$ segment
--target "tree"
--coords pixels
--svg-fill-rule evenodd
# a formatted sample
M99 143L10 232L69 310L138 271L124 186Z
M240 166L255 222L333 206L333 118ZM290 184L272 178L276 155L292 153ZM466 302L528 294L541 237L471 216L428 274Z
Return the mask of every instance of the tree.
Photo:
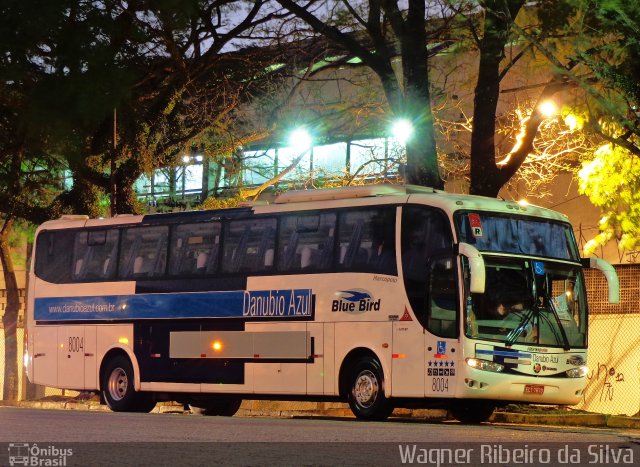
M255 93L259 93L261 84L273 76L265 70L275 59L276 50L227 50L236 39L272 17L261 13L263 1L247 2L240 0L191 0L187 2L105 2L100 9L90 2L80 2L59 17L59 30L50 36L47 47L50 52L41 58L50 68L39 84L34 105L48 124L48 130L61 144L60 152L66 157L74 179L74 188L60 199L74 211L96 215L100 213L100 198L110 194L112 214L137 211L133 182L142 174L160 166L173 164L181 151L187 150L194 140L221 128L226 116Z
M2 319L4 334L5 383L2 397L6 400L16 400L18 395L17 337L16 332L18 320L19 300L17 281L9 240L18 219L31 219L35 221L42 221L49 217L49 206L56 193L52 189L55 182L51 176L59 167L59 159L46 149L48 142L39 125L29 125L30 113L29 102L42 71L42 64L30 59L37 53L41 43L55 26L51 21L53 11L60 6L59 2L52 2L43 7L37 17L33 17L21 2L7 2L2 4L0 35L0 257L7 294L7 303Z
M585 0L578 3L581 20L575 23L585 27L576 31L581 46L575 52L575 59L580 65L583 74L574 78L582 92L573 104L574 117L582 122L585 131L598 137L601 143L579 173L580 189L603 212L600 227L601 233L587 243L585 249L590 253L613 238L618 240L620 249L636 250L640 244L640 120L640 84L637 79L640 72L640 53L638 46L640 39L640 6L635 2L621 2L610 0L596 2Z
M469 54L469 47L478 52L479 58L475 88L470 151L470 193L497 197L499 191L513 176L533 149L533 142L544 117L535 106L527 118L522 139L512 142L512 147L505 155L495 145L497 110L501 82L518 61L532 52L534 43L540 42L565 25L574 9L563 2L542 1L532 8L525 8L525 0L489 0L477 3L464 1L409 1L403 9L402 2L375 0L360 2L311 0L303 5L290 0L277 0L279 4L308 24L316 34L320 34L351 56L356 56L378 77L392 114L396 117L408 117L416 127L415 137L407 144L407 180L412 183L442 187L438 170L432 84L429 76L430 58L442 50L457 47ZM566 88L566 79L551 77L539 96L540 101ZM402 70L393 68L393 62L399 56ZM526 24L519 27L517 20Z
M393 117L407 119L414 125L414 136L407 144L407 180L411 183L439 188L443 188L443 181L439 175L428 72L430 54L435 53L427 48L428 41L441 36L451 18L445 13L438 24L427 25L427 2L410 0L406 11L402 11L398 3L393 1L371 0L367 2L341 2L312 0L302 5L292 0L277 0L280 5L308 24L316 33L322 35L352 56L358 57L379 79ZM393 61L397 56L401 57L401 73L394 68Z

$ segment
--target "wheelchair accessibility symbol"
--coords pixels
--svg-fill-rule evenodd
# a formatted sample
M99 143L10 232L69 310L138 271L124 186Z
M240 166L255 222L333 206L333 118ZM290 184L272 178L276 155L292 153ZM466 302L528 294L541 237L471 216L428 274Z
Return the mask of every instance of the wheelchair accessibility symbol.
M534 271L535 275L544 276L545 272L544 263L540 261L534 261L533 263Z

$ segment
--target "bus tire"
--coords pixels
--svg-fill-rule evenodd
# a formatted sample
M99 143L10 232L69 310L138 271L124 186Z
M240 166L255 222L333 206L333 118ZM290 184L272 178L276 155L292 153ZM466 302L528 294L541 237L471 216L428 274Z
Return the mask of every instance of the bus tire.
M133 412L145 413L149 413L155 408L156 402L154 398L152 393L144 392L136 392L136 400Z
M117 355L106 362L102 375L101 386L102 397L112 411L117 412L150 412L155 406L155 401L150 393L140 393L135 391L134 386L134 376L133 367L130 361L127 357L121 355Z
M193 414L211 416L219 416L230 417L236 414L242 403L242 399L238 398L217 398L215 399L211 399L205 402L197 402L194 404L190 404L190 409Z
M353 413L358 419L367 420L384 420L390 416L393 411L393 406L390 400L385 397L384 392L384 379L381 366L377 359L370 357L363 357L355 361L351 369L349 382L348 401L350 407Z
M462 423L469 424L478 424L488 421L492 415L496 407L495 403L490 401L478 400L458 400L448 409L453 417Z

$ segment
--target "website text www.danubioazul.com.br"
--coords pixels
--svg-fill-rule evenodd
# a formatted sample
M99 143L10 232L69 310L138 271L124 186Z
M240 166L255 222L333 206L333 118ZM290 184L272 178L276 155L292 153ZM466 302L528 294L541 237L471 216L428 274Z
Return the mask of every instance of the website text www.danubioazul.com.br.
M478 463L490 465L521 464L525 465L558 464L592 464L596 465L611 464L634 464L634 450L628 446L603 444L559 444L552 447L543 443L539 447L531 446L527 444L521 445L480 444L471 448L439 448L422 447L416 444L403 444L398 445L401 464L425 464L437 466L446 465L456 465Z
M74 304L70 305L63 305L49 306L48 309L49 313L80 313L103 312L111 312L115 311L115 304Z

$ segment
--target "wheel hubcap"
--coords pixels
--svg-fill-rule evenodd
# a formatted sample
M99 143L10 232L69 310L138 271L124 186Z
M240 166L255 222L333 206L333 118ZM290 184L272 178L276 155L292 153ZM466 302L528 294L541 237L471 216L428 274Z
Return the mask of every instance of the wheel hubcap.
M354 385L354 395L356 400L359 405L365 408L368 408L372 406L376 400L379 389L377 378L370 370L365 370L360 373L357 378Z
M127 391L128 385L128 378L126 372L121 368L115 368L112 372L109 378L108 383L108 389L110 397L115 401L119 401L123 399Z

